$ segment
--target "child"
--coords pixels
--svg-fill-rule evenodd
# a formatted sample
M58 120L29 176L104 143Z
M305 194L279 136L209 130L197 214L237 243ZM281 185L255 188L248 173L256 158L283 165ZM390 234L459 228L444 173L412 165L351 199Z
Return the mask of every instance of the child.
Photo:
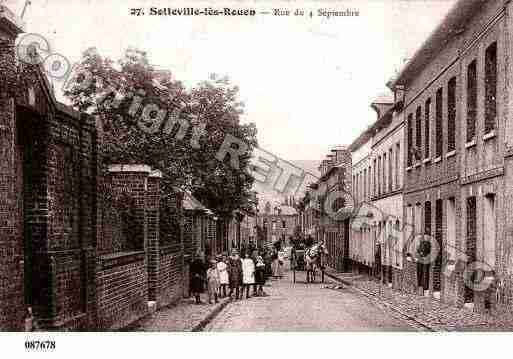
M228 270L230 290L229 296L232 298L232 294L235 288L235 300L239 300L239 289L242 284L242 261L240 258L236 249L232 249L231 255L227 262L228 266ZM242 300L242 293L241 298Z
M211 266L207 271L207 284L209 300L209 304L212 304L212 297L214 297L215 301L215 303L218 303L218 291L220 282L219 273L219 272L217 268L217 263L215 260L211 260Z
M221 260L217 263L217 268L219 272L220 280L220 293L219 293L221 297L226 297L226 288L229 283L228 267L226 261L227 263L227 256L223 255ZM222 288L222 293L221 291Z
M245 257L242 261L243 281L243 284L246 290L246 298L250 298L249 292L250 288L251 285L255 283L254 277L255 271L255 265L253 261L250 257L250 256L249 252L246 252L246 256ZM241 298L243 294L242 292L241 296Z
M261 256L257 256L257 260L255 274L255 281L258 286L258 290L257 295L260 296L265 296L263 289L263 285L265 284L265 276L266 278L265 269L265 264L262 257Z

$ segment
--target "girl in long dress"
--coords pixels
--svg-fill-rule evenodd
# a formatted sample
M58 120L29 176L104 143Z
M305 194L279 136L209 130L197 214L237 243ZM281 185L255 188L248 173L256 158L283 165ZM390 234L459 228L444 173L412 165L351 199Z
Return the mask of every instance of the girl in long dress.
M214 259L210 261L211 266L206 273L209 304L212 304L212 299L214 299L216 304L218 302L218 291L220 280L219 272L217 268L217 263Z
M255 282L255 276L254 278L255 270L255 265L254 261L250 257L250 255L248 251L245 258L242 261L243 279L243 283L244 287L246 290L246 298L250 298L249 292L250 288Z
M223 255L222 260L220 260L217 264L217 268L219 272L220 278L220 294L222 297L226 297L226 287L228 286L229 282L228 268L226 255Z
M274 250L271 259L272 257L272 275L274 278L278 277L278 255L276 250Z
M277 276L280 278L282 278L284 273L284 259L280 252L279 254L278 252L278 259L277 272Z

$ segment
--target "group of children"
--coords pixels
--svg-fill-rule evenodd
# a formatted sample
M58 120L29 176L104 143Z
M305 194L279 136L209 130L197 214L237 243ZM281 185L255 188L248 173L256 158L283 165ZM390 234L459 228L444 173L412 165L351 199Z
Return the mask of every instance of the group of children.
M211 304L213 299L217 303L219 297L227 297L227 286L230 290L228 296L233 299L233 294L235 294L235 300L242 299L245 289L246 293L246 298L250 298L250 287L253 287L253 296L263 296L268 295L262 290L267 278L265 264L262 256L255 253L251 256L248 251L243 259L239 257L237 250L233 250L229 258L225 255L216 259L210 260L210 266L206 273L206 279L209 302Z

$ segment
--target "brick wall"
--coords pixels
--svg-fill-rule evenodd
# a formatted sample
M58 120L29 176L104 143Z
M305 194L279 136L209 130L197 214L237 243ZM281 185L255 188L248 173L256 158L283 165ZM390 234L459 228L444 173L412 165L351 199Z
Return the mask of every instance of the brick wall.
M184 294L188 292L188 286L184 283L187 277L188 273L182 264L183 259L180 251L175 248L169 247L160 251L160 268L158 278L158 305L159 307L168 305L180 299Z
M14 104L12 100L0 98L0 155L2 159L0 163L0 284L0 330L21 330L23 326L23 321L25 310L23 284L23 235L22 208L18 194L22 192L20 170L21 163L19 150L12 151L17 148L14 120Z
M108 234L104 244L103 237L99 238L98 246L101 250L101 254L97 260L97 271L96 275L98 327L102 329L115 329L125 326L147 314L150 297L150 285L153 285L151 297L155 301L155 287L156 281L155 274L158 269L158 241L158 211L154 208L158 203L155 198L157 187L156 181L148 181L151 170L148 166L119 166L109 167L110 173L106 179L105 189L108 195L104 199L117 199L117 201L130 202L131 206L122 208L101 205L102 208L107 208L115 214L111 216L102 216L103 233ZM120 244L112 241L111 233L121 233ZM128 221L118 221L119 217L129 215ZM149 233L152 239L150 244L148 238Z
M98 329L102 330L113 329L117 329L125 326L144 316L148 313L148 276L146 268L146 260L144 252L137 252L135 253L120 253L102 256L98 264L96 280L98 300Z

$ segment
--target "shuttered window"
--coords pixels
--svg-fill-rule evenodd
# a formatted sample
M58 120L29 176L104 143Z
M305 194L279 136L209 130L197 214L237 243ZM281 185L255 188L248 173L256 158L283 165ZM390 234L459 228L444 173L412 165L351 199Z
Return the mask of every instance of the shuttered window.
M435 117L436 125L435 129L436 133L435 139L436 141L435 156L440 158L442 154L443 140L443 123L442 125L443 119L443 90L441 87L436 93L436 112Z
M466 141L470 142L474 140L476 133L477 104L477 61L473 60L469 65L467 69L467 102Z
M431 98L430 98L426 100L425 105L424 127L425 131L424 137L425 137L424 158L429 158L430 154L430 116Z
M447 125L448 147L447 151L450 152L455 150L456 146L455 136L456 136L455 132L456 128L456 86L457 84L455 76L449 80L448 84L447 105L448 112Z
M494 130L496 125L496 114L497 110L496 106L497 84L497 44L494 43L488 47L485 54L485 133L488 133Z

